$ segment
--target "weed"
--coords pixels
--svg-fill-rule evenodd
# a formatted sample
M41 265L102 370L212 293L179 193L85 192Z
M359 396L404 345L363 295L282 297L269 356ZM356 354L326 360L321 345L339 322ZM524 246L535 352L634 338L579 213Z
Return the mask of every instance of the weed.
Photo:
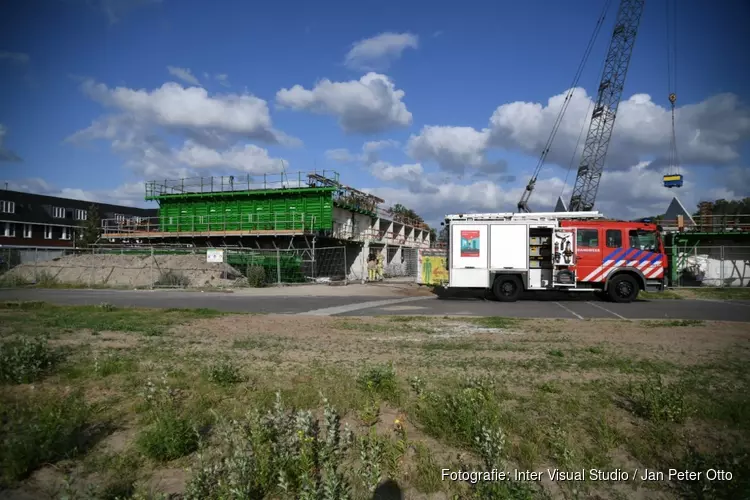
M98 354L94 357L94 371L97 376L102 377L108 377L108 376L121 373L134 371L137 366L135 359L129 357L125 357L116 352L111 352L100 358Z
M222 421L219 430L219 452L212 456L201 453L198 464L186 489L185 499L234 499L275 497L281 494L290 498L336 500L349 498L350 485L342 472L342 463L353 440L353 435L347 428L341 429L340 417L324 398L324 414L323 427L310 411L287 412L278 393L273 409L264 416L253 410L241 421Z
M548 355L554 357L564 357L564 353L559 349L552 349L548 351Z
M153 285L163 287L188 287L190 284L190 279L184 274L180 272L171 270L167 270L162 272L161 272L158 278Z
M486 379L465 378L458 391L452 391L445 389L438 391L426 391L423 398L416 403L415 416L428 434L446 439L451 442L465 446L476 447L476 439L483 427L494 428L499 421L498 405L492 383Z
M686 401L683 387L677 384L665 385L660 375L651 376L635 386L631 381L628 388L628 395L635 414L650 421L658 423L665 422L683 423L690 411Z
M262 266L256 265L248 265L246 269L246 274L247 282L249 287L257 288L264 287L268 284L266 273L266 269Z
M214 364L207 368L205 375L208 380L218 385L226 387L242 382L244 378L241 374L239 368L233 364L230 360L226 359Z
M397 401L399 396L398 384L395 371L391 362L384 365L378 365L367 368L359 375L357 381L361 388L367 392L376 394L385 399L391 401Z
M8 309L31 310L35 310L43 308L49 305L48 303L41 301L7 301L0 303L0 309Z
M38 379L52 368L61 358L60 354L49 347L46 338L34 339L23 338L19 340L7 342L0 344L0 381L7 383L29 383Z
M0 482L0 486L7 485L24 477L43 463L55 462L60 459L76 455L86 444L85 430L90 423L91 409L84 400L81 392L75 392L63 397L51 394L38 394L30 397L25 395L24 400L6 404L0 407Z
M158 461L164 462L176 459L191 453L197 449L200 435L192 420L181 415L176 400L176 393L168 384L164 376L159 387L149 379L144 392L144 398L151 426L141 431L136 440L136 445L145 456Z
M424 493L433 493L442 490L442 478L439 465L436 461L430 449L422 443L415 443L415 457L416 461L415 470L416 474L414 484L417 490Z
M688 443L687 451L682 461L680 470L699 471L720 471L725 474L729 472L732 476L730 481L726 475L722 478L709 476L709 472L704 472L698 480L679 480L675 482L681 497L688 499L703 499L724 498L729 499L750 498L750 457L726 452L714 454L702 453Z
M475 318L470 318L471 322L477 326L487 328L505 329L517 327L519 323L519 320L514 318L498 317L477 317Z
M686 320L667 320L645 321L643 325L651 328L655 328L659 327L666 328L675 328L686 327L701 326L705 325L705 321L701 320L694 320L688 319Z

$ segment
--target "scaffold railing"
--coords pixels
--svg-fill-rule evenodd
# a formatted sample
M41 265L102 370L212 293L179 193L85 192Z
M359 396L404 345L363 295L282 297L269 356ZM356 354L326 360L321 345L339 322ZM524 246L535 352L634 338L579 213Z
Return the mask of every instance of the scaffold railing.
M195 177L170 180L154 180L146 182L145 188L147 200L155 199L162 196L171 195L187 195L247 191L320 187L333 187L319 180L321 179L338 184L339 180L339 173L331 170L326 170L319 172L282 172L252 175L209 177Z
M155 235L162 232L166 236L178 236L182 233L215 233L268 231L307 233L315 232L316 216L300 213L270 213L268 214L228 214L195 216L191 215L130 218L131 219L115 218L102 219L102 237L109 238L117 236L138 235Z
M717 233L727 233L750 232L750 215L746 214L739 214L737 215L706 215L694 216L691 221L687 218L679 220L662 220L657 222L665 232L694 232Z

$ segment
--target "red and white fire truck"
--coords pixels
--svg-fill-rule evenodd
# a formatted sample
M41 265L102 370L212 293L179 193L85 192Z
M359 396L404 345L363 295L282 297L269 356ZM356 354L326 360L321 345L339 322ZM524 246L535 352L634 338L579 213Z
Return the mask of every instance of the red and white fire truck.
M550 213L492 213L447 215L444 223L448 228L448 254L449 288L490 289L498 300L508 302L517 300L523 291L556 290L583 292L595 292L615 302L630 302L636 299L640 290L663 292L665 285L667 260L658 226L650 223L607 220L598 212L554 212Z

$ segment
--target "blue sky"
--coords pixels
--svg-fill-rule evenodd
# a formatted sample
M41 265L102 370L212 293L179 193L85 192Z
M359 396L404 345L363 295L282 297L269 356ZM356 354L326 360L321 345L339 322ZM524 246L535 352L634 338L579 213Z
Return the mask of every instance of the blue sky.
M174 0L38 0L1 6L0 85L0 167L11 187L70 196L142 204L144 180L182 175L241 174L280 169L282 159L289 170L335 169L344 183L375 192L391 202L402 202L434 222L448 212L513 210L552 126L560 101L547 102L567 91L604 0L506 2L468 1L459 3L379 2L377 8L349 2L265 2ZM657 213L676 193L689 208L701 199L732 198L750 195L750 149L749 68L731 55L750 42L742 22L750 13L750 4L741 0L679 2L677 42L678 144L686 186L678 192L661 187L663 168L646 163L665 156L669 143L665 0L648 0L635 48L597 206L608 215L631 217ZM530 204L535 209L549 208L563 189L566 171L588 111L588 96L576 92ZM616 11L614 2L579 85L590 95L596 90Z

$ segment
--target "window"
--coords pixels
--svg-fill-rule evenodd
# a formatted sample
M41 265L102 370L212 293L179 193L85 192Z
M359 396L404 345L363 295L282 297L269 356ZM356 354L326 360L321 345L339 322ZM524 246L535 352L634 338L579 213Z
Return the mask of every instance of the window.
M80 221L84 221L87 220L87 210L77 209L75 211L75 219Z
M32 238L33 232L32 225L30 224L24 224L23 229L23 237L26 238Z
M606 244L608 248L622 248L622 234L621 230L617 229L608 229L606 232Z
M655 231L634 230L629 230L629 239L630 247L642 250L651 251L653 252L658 251L657 234Z
M53 235L53 230L52 226L44 226L44 238L47 239L52 239Z
M71 234L72 232L70 228L66 227L62 227L61 230L61 239L63 240L67 240L71 239Z
M115 218L117 222L124 222L125 218L126 217L122 214L115 214Z
M53 217L58 218L65 218L65 209L61 207L53 207Z
M0 200L0 212L5 213L11 214L15 213L15 202L11 201L8 201Z
M9 222L5 222L3 226L3 236L8 237L15 237L15 224Z
M600 232L596 229L578 229L577 234L577 246L582 247L599 247L598 237Z

